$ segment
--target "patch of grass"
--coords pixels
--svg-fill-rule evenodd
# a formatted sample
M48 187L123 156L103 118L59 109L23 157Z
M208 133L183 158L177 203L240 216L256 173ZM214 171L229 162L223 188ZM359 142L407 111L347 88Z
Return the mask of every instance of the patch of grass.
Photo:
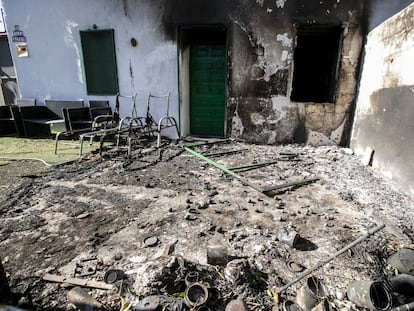
M58 153L54 155L54 144L56 142L52 139L35 139L11 137L0 137L0 161L7 161L7 158L16 159L33 159L31 158L42 160L51 165L61 164L79 159L79 148L73 145L69 145L66 143L76 143L79 141L61 141L59 144ZM88 142L84 142L84 154L97 149L100 143L94 142L91 147Z

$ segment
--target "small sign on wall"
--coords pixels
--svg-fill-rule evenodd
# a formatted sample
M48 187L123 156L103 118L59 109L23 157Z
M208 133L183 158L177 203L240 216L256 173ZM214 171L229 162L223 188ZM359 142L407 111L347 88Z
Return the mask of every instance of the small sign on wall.
M19 29L19 25L15 25L15 29L12 33L12 41L16 43L15 48L16 46L16 52L18 57L20 58L25 57L29 57L29 53L27 44L27 40L25 36L23 31Z
M25 36L23 31L19 29L19 25L15 25L15 29L12 34L12 41L15 42L27 42L27 40Z

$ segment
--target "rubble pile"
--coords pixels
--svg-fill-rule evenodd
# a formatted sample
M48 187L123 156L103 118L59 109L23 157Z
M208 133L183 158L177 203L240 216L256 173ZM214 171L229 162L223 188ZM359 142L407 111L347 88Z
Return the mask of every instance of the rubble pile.
M155 148L152 144L136 146L130 159L121 152L112 152L101 157L91 154L75 163L49 169L41 174L22 179L2 200L0 211L0 255L12 294L9 301L1 301L28 310L229 310L358 310L363 308L384 310L411 303L412 270L410 252L413 248L413 200L399 192L391 182L378 176L368 167L363 166L350 150L332 146L315 148L297 145L275 146L261 146L232 141L189 144L193 153L174 143Z

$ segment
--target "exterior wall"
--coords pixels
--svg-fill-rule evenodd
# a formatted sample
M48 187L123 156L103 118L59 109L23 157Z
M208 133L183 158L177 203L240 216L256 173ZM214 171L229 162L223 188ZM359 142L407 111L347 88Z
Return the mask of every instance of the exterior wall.
M332 141L337 144L341 143L345 127L354 98L359 57L361 51L362 41L361 29L359 23L363 13L363 8L358 1L298 1L287 0L274 3L266 1L257 1L248 8L231 18L233 39L232 88L230 102L233 107L229 110L234 111L232 131L233 136L251 141L268 143L307 142L314 144L326 143ZM292 80L294 67L293 58L295 43L296 29L294 24L342 25L343 29L342 50L340 54L339 77L337 82L336 99L335 103L297 103L290 100Z
M221 24L227 28L228 34L227 135L253 142L273 144L289 142L303 142L311 140L316 143L326 142L330 139L337 144L341 143L348 124L348 118L354 99L359 60L362 44L362 35L361 22L364 11L360 1L352 1L280 0L276 1L264 0L211 0L207 1L197 0L167 0L164 12L166 24L173 26ZM318 24L334 26L342 25L343 29L342 47L340 59L339 72L335 103L297 103L290 100L291 89L294 66L293 59L296 31L295 24Z
M279 143L312 141L316 143L325 142L329 139L338 144L342 142L347 129L349 115L354 99L362 41L363 2L358 0L208 0L87 0L37 0L3 0L9 33L17 24L27 37L30 58L16 58L13 43L12 50L22 97L36 98L41 103L45 98L82 99L96 98L87 96L82 66L79 30L94 27L115 29L115 34L120 90L121 94L138 93L138 102L142 108L148 92L172 92L172 107L176 117L180 114L181 121L188 119L188 107L179 103L179 72L183 70L183 62L178 55L186 50L180 50L179 28L183 26L222 25L227 28L228 54L227 107L226 120L227 135L254 142L274 144ZM300 24L343 25L343 35L335 103L297 103L290 100L294 67L293 56L295 46L296 28ZM138 45L135 49L130 44L131 36L137 39ZM189 134L184 127L183 134ZM128 114L125 109L121 113Z
M9 35L14 29L14 25L18 25L26 37L29 54L27 58L16 58L15 44L10 42L12 55L14 59L20 91L23 98L34 98L40 103L49 98L58 99L109 99L113 106L116 96L105 97L87 96L81 56L80 30L91 29L95 25L100 29L113 28L115 32L115 39L120 95L131 95L136 92L139 109L143 113L148 92L160 93L171 92L172 112L178 117L177 62L176 44L164 36L162 21L162 0L139 1L139 6L135 5L136 1L103 0L37 0L3 0ZM121 104L121 115L130 115L130 108ZM133 36L138 42L137 47L133 47L129 42Z
M411 65L414 58L414 5L413 3L400 12L373 29L368 35L365 51L365 58L358 97L356 114L352 137L351 146L359 156L374 151L372 165L398 182L401 188L414 195L414 169L413 154L414 138L412 134L414 130L414 72Z

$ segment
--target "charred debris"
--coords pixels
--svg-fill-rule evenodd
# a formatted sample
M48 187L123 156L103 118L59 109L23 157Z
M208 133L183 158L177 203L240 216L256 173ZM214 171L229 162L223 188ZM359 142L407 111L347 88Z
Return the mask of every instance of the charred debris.
M411 202L357 159L350 150L333 146L315 148L296 145L270 147L226 140L207 142L167 143L158 149L149 144L136 149L129 159L119 152L108 153L103 157L88 155L78 162L47 170L40 176L27 180L8 193L1 210L0 247L3 265L0 274L1 303L17 307L2 307L2 310L248 310L406 310L412 309L414 278L412 228L407 226L411 217L406 208Z

